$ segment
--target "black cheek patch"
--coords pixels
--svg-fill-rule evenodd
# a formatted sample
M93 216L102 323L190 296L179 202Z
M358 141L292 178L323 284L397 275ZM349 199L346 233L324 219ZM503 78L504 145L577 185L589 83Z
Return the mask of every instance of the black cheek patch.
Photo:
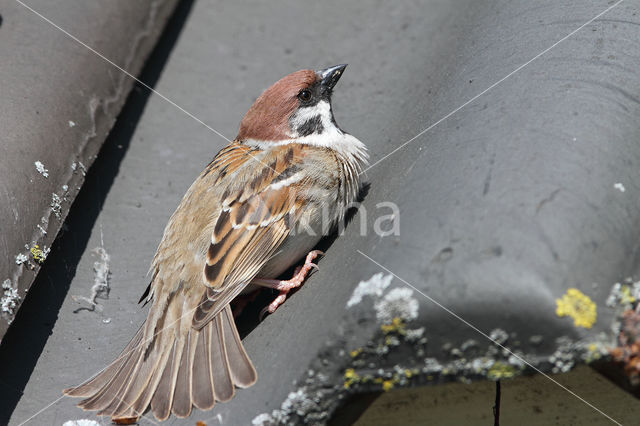
M296 131L302 137L310 135L314 133L322 133L324 129L320 115L318 115L306 121L301 125L297 127Z

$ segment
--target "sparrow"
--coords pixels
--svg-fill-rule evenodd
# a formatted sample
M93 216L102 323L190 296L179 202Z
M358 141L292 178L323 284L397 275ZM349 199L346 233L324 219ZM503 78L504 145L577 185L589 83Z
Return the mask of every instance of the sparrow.
M257 373L243 346L234 322L230 302L239 295L260 287L274 288L281 293L266 309L271 313L284 301L288 292L302 283L307 273L316 266L312 261L321 253L312 250L326 232L344 220L346 211L356 199L361 188L360 175L368 159L366 145L336 125L331 106L332 91L346 68L344 64L317 71L301 70L288 75L273 84L259 96L242 119L237 137L217 154L191 186L170 218L150 268L151 281L140 301L151 302L147 318L131 341L112 363L83 384L63 391L66 395L86 398L77 405L86 410L98 410L98 415L109 415L115 421L137 420L149 407L157 420L166 420L172 412L177 417L189 417L193 406L208 411L217 402L230 401L237 388L247 388L257 381ZM304 265L297 268L291 280L276 280L279 276L304 257Z

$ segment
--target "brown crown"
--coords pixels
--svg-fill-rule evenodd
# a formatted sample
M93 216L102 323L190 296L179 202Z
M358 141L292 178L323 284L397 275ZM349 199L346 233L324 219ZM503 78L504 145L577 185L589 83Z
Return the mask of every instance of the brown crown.
M262 93L249 109L241 122L237 140L243 140L252 139L262 141L275 141L287 139L290 130L289 118L298 106L297 96L300 91L314 84L316 80L316 73L311 70L300 70L286 76L275 83Z

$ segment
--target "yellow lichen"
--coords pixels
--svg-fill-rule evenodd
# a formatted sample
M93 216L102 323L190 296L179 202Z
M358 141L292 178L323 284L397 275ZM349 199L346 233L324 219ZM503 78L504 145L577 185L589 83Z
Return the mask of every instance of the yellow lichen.
M399 344L397 337L393 336L387 336L385 339L385 346L395 346Z
M405 377L410 378L412 377L413 373L411 370L407 369L405 369L404 372Z
M353 358L357 357L363 350L362 348L358 348L358 349L353 350L350 352L350 356Z
M30 250L30 252L33 258L38 264L42 264L45 260L45 256L43 252L36 243Z
M586 363L590 363L601 358L602 356L601 350L599 345L595 343L592 343L587 346L587 353L585 359Z
M390 324L382 324L380 327L383 333L386 334L393 333L397 333L402 335L406 334L405 325L402 319L398 317L394 317Z
M514 377L516 373L516 371L514 367L510 365L497 361L496 361L487 372L487 378L494 380L508 379Z
M390 380L386 380L382 383L382 387L385 392L389 391L390 390L394 387L394 383Z
M344 383L343 385L345 389L350 389L351 385L359 381L360 377L355 371L353 368L348 368L350 369L345 370L344 377Z
M623 285L620 290L620 299L621 303L626 304L631 304L635 302L636 300L634 296L632 295L630 286L626 285Z
M569 316L574 320L575 327L591 328L596 320L596 305L591 299L576 288L570 288L562 298L556 300L556 315L560 317Z

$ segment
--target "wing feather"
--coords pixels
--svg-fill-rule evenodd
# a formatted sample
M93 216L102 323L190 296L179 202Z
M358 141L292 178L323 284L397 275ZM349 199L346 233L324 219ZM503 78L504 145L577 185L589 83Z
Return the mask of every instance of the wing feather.
M199 330L215 317L249 283L275 253L291 231L291 226L301 209L301 192L296 179L287 184L286 179L297 173L301 173L304 168L295 162L301 160L300 148L284 146L274 152L272 156L263 158L267 165L257 169L252 178L247 179L246 185L233 191L226 189L222 209L215 221L203 271L203 278L206 289L203 294L200 304L193 317L193 326ZM230 166L233 155L230 151L225 153L226 161L214 162L219 167Z

